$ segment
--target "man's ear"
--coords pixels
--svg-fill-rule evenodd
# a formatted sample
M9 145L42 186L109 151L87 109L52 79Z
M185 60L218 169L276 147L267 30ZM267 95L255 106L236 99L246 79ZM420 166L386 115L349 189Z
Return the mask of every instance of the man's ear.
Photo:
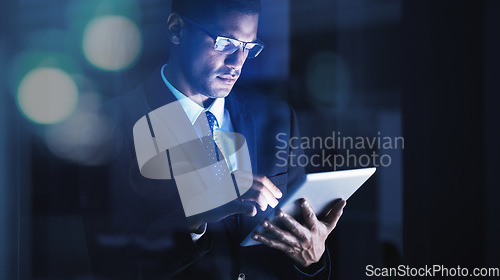
M182 27L183 27L185 23L181 16L177 13L175 12L170 14L168 18L167 23L168 36L171 43L177 45L181 43L182 38L181 33Z

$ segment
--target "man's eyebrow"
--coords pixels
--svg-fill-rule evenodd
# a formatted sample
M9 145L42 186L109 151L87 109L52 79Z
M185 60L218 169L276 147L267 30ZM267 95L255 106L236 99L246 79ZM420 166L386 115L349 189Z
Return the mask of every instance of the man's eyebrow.
M246 43L259 43L259 41L258 36L254 36L254 37L255 38L250 41L242 40L238 38L235 36L231 35L227 35L227 33L222 33L223 32L219 33L213 33L217 36L224 37L237 40Z
M232 36L227 36L219 35L217 36L228 38L237 40L244 43L259 43L259 42L258 38L256 38L250 41L246 41L238 39Z

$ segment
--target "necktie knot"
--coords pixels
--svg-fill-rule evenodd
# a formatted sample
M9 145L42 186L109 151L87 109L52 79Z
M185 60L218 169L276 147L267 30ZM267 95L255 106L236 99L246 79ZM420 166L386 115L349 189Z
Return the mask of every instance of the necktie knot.
M208 125L208 127L210 131L206 131L206 123L205 126L205 133L202 135L210 135L210 143L206 142L206 145L209 151L214 152L215 157L217 161L218 162L221 158L220 152L215 139L214 129L219 126L218 122L214 114L209 111L206 111L205 113ZM204 141L206 140L201 140Z

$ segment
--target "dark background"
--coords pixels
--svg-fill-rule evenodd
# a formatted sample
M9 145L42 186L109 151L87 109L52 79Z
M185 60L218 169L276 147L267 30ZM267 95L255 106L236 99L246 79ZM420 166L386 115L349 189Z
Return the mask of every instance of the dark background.
M377 152L390 154L393 163L388 167L380 168L372 179L350 199L341 221L328 243L333 254L335 279L365 279L365 266L387 267L405 264L415 267L438 264L448 267L500 267L499 185L497 179L500 133L499 93L500 1L310 0L264 1L258 36L267 44L260 58L246 64L239 84L282 98L294 107L299 118L301 133L306 136L329 136L335 131L351 137L403 136L405 141L404 149ZM138 7L132 17L141 30L143 46L140 58L132 67L121 71L102 71L87 63L79 47L81 30L101 0L78 6L75 1L43 0L2 1L0 12L0 136L0 279L88 279L90 271L79 207L78 184L78 160L62 157L48 147L46 135L52 125L37 125L20 113L16 100L17 84L23 68L19 66L19 57L29 52L40 52L41 56L64 55L77 65L70 74L83 76L92 81L90 86L78 86L94 91L104 100L133 88L169 56L164 29L170 1L151 0L132 3ZM329 166L317 167L307 166L309 172L332 170ZM320 153L320 149L308 149L307 155ZM353 168L357 166L343 166L338 169Z

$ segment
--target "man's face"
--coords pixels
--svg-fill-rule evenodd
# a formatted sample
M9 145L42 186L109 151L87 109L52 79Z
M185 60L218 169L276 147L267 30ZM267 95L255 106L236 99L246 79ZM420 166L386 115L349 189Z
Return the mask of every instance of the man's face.
M227 55L214 50L214 39L210 37L205 33L186 22L185 28L188 29L184 33L182 42L180 46L180 65L184 83L182 91L188 95L194 95L201 94L205 97L212 98L227 97L240 74L244 63L246 59L247 51L243 51L241 47L233 54ZM244 42L254 42L257 38L258 14L250 15L235 11L224 14L218 13L218 16L210 20L206 20L198 23L215 35L237 39Z

